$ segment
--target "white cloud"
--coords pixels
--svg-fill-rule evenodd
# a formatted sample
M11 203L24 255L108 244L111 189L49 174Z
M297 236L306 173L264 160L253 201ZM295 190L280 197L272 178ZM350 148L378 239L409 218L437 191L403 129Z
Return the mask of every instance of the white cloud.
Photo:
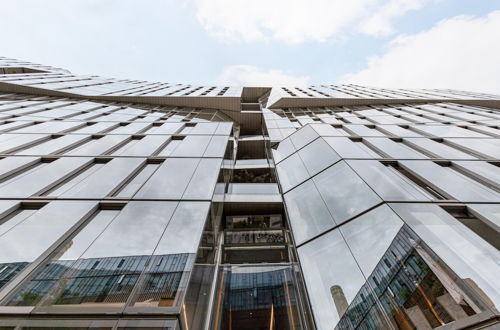
M249 65L233 65L225 68L219 76L217 80L218 84L224 85L241 86L264 86L268 87L279 86L304 86L309 84L310 80L310 76L296 76L288 74L280 70L267 70L257 67Z
M419 9L423 7L426 4L427 0L390 0L369 16L360 24L360 31L366 34L376 36L382 36L394 33L394 29L391 21L395 18L403 15L409 11Z
M295 44L310 41L317 41L322 42L334 36L339 36L341 32L349 28L366 33L378 35L390 33L392 29L392 20L396 17L404 14L409 11L422 7L426 0L273 0L195 0L198 21L208 33L224 41L243 41L247 42L275 40L289 44Z
M389 87L449 88L500 94L500 11L495 11L483 17L458 16L440 22L431 29L414 35L400 36L393 40L385 53L368 59L366 67L358 72L343 77L342 82Z

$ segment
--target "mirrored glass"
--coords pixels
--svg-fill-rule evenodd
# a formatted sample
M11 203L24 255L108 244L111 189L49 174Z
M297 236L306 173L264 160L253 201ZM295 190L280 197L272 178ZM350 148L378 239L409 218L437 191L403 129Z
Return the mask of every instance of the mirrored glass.
M341 159L339 155L321 138L319 138L298 151L298 153L305 166L308 171L310 176L312 176Z
M220 169L222 164L222 159L201 159L183 195L182 199L203 199L207 200L211 199L214 191L215 185L219 176Z
M342 161L322 172L313 178L315 184L328 207L336 223L338 224L375 205L382 201L356 174L346 163Z
M437 205L427 204L390 204L391 207L411 228L470 288L474 292L486 299L486 303L492 304L494 308L498 309L500 302L500 295L497 287L500 270L498 251L480 237L450 215Z
M387 201L410 200L427 201L430 199L421 192L420 188L406 180L396 173L393 168L374 160L348 160L347 162L351 167L382 199Z
M296 153L279 163L276 167L280 182L280 184L284 192L288 191L295 186L309 178L309 175L306 168L303 163L298 154Z
M41 193L46 190L56 185L65 178L75 173L92 162L92 158L74 157L67 157L58 159L50 163L35 169L35 170L25 175L22 175L1 185L0 186L0 197L7 198L24 198Z
M307 240L334 226L335 224L322 198L311 179L290 191L284 195L285 202L292 231L297 245L301 244Z
M180 200L200 160L197 158L168 158L153 175L142 187L133 198L156 199L175 199Z
M20 212L19 218L10 219L18 224L13 226L0 237L0 284L3 286L27 266L34 261L41 255L64 234L78 222L83 218L89 215L96 206L96 202L86 201L53 201L32 214Z
M291 135L290 134L290 138L293 144L297 150L303 147L318 137L318 133L309 125L306 125L301 128L295 132Z
M370 153L367 147L360 142L354 142L348 138L336 137L327 137L323 139L334 149L334 151L338 154L343 158L365 158L370 159L376 157L380 157L373 152Z
M130 202L124 208L81 256L55 285L57 289L55 294L41 304L47 305L89 307L97 306L118 307L123 306L145 268L177 205L177 202Z
M61 197L68 198L103 198L111 194L115 191L140 167L145 163L145 158L115 158L71 188L62 194Z
M458 200L473 202L477 201L482 202L495 202L499 200L500 194L473 180L455 171L450 167L442 167L433 162L427 161L401 161L400 165L415 174L429 185L435 187L439 192Z
M298 252L308 293L317 325L319 329L332 329L339 321L358 292L365 282L365 280L349 249L338 230L334 230L306 244L298 249Z

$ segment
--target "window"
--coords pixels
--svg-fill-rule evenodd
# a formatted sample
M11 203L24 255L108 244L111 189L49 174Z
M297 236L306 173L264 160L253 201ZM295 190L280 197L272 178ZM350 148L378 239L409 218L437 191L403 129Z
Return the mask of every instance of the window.
M297 153L294 154L278 164L276 167L281 186L284 192L285 192L293 188L293 187L306 180L310 177L305 166Z
M310 176L312 176L341 159L325 141L321 138L319 138L297 152L299 155L309 173Z
M408 180L404 180L401 176L396 173L392 167L385 165L378 161L372 160L349 160L347 162L366 183L383 199L387 201L400 201L409 200L422 201L428 201L429 197L421 191L417 185Z
M326 205L311 179L290 191L284 195L285 203L287 208L292 231L297 245L301 244L305 241L333 227L335 223L330 214Z
M339 224L352 217L381 202L381 200L356 174L344 161L338 163L317 175L313 180L330 211L336 223Z

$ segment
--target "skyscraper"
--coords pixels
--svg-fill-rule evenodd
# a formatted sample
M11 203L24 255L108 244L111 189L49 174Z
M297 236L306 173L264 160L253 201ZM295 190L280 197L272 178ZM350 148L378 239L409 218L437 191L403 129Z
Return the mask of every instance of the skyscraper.
M304 87L236 87L198 86L74 75L67 70L0 57L0 329L444 329L493 328L498 325L500 300L500 139L500 96L449 90L382 89L353 85L324 85Z

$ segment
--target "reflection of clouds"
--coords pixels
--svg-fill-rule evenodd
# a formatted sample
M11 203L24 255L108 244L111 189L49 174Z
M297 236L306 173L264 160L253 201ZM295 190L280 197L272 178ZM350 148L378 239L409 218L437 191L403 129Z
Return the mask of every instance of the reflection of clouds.
M498 288L498 276L500 269L498 262L498 250L471 231L437 205L429 204L391 204L391 207L430 248L461 278L471 278L497 306L500 306L500 296Z
M209 202L180 202L173 216L154 253L155 255L162 254L191 253L196 253L201 237L202 230L204 228L207 217L210 204Z
M155 254L195 253L197 249L208 212L209 202L141 202L129 202L127 205L83 255L84 258L92 258L134 255L151 255L155 249Z
M355 172L350 169L344 161L342 161L321 173L313 179L316 184L330 211L337 223L341 222L372 206L381 201L379 197L359 178Z
M367 213L340 227L342 233L365 276L369 276L393 240L403 223L391 209L387 205L383 205Z
M69 260L78 259L84 251L85 251L104 229L114 218L119 212L118 210L101 210L71 241L71 247L66 247L62 254L58 259L61 260Z
M88 201L53 201L39 210L30 217L0 237L0 263L25 262L32 262L66 232L70 228L90 211L97 203Z
M63 197L70 198L86 198L90 197L95 198L103 198L111 192L119 183L124 181L130 174L142 164L144 163L145 159L141 158L115 158L74 186L62 194Z
M298 250L310 298L316 318L321 329L331 329L339 320L330 290L333 285L339 285L343 290L348 303L350 303L365 282L365 280L347 246L341 236L339 230L335 230L305 245Z
M135 255L147 255L151 254L165 228L166 227L178 202L148 202L130 202L120 213L84 254L82 258L93 258Z
M327 208L317 190L311 179L285 194L286 205L289 211L291 226L298 245L303 242L303 241L332 227L334 223Z

